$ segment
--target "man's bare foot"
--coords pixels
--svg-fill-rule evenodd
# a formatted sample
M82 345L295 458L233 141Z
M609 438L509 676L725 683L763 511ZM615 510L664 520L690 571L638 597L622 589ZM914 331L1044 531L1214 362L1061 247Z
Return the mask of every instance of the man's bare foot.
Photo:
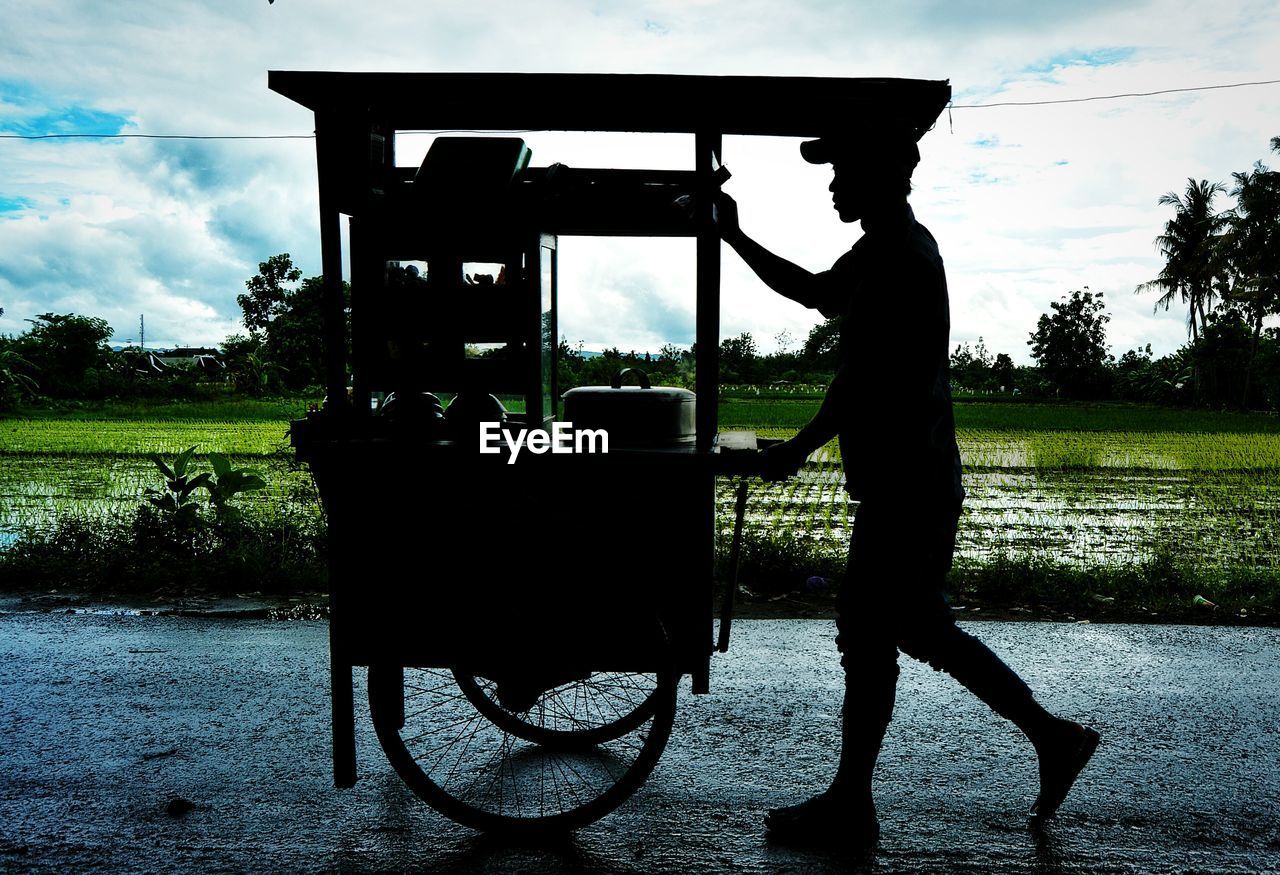
M1036 745L1039 758L1040 772L1040 793L1031 809L1031 814L1041 820L1053 815L1066 797L1077 777L1084 768L1099 744L1100 736L1098 732L1071 721L1061 720L1042 742Z
M879 828L874 805L869 797L855 798L827 791L799 804L770 810L765 819L767 837L772 841L790 844L801 844L867 848L873 847L879 836Z

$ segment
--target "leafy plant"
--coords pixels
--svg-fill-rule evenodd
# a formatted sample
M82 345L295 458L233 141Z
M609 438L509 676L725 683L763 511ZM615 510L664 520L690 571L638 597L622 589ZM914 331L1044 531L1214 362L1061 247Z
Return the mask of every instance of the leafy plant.
M193 529L199 523L199 505L193 495L194 491L209 484L210 476L207 472L190 477L187 471L196 448L192 446L177 456L172 467L157 454L148 454L148 458L165 476L166 489L162 490L149 487L144 492L145 500L164 514L168 515L180 530Z
M246 468L234 468L227 457L213 452L208 456L213 469L213 477L208 477L203 484L208 492L219 518L224 518L231 512L230 501L237 494L266 488L266 482L259 472Z
M147 502L172 519L180 530L189 530L198 525L200 504L195 497L196 490L204 488L220 522L229 519L233 512L231 501L238 494L265 488L267 483L259 472L246 468L235 468L226 456L215 453L208 455L213 471L193 475L189 470L197 446L192 446L178 455L171 467L157 454L147 454L149 458L164 475L166 488L162 490L147 488L144 496Z

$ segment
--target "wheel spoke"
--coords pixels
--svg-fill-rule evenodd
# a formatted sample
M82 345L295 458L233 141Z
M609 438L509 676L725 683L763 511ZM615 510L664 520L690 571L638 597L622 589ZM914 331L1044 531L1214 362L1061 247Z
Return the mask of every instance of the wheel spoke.
M498 699L499 680L457 671L408 667L391 670L370 669L370 700L378 735L395 769L417 794L448 816L481 829L534 828L544 823L562 828L589 823L617 805L645 779L665 744L672 724L674 678L664 680L657 673L604 672L578 678L540 692L524 712L504 708ZM397 709L378 705L394 699L395 691L403 691L402 724L387 722Z

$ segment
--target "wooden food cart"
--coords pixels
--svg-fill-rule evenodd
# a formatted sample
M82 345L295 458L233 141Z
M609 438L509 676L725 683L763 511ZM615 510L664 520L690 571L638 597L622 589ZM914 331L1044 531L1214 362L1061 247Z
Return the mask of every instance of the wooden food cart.
M327 397L324 408L293 424L293 443L314 474L329 522L334 777L340 788L355 782L353 667L367 666L371 719L392 766L419 796L448 816L479 829L525 831L572 828L593 821L621 803L650 773L671 732L679 677L691 675L693 693L707 692L713 646L712 590L715 550L715 477L729 468L717 437L721 247L710 209L722 179L723 135L817 136L869 126L888 113L927 130L950 98L950 86L940 81L640 75L270 72L270 88L315 111L324 291ZM664 441L615 433L608 453L480 453L479 423L551 432L562 414L557 372L557 243L565 235L696 237L696 407L692 432ZM528 149L516 136L439 138L419 167L395 163L397 132L443 130L669 132L693 134L692 169L679 171L530 166ZM350 298L343 289L342 217L349 221ZM636 523L637 509L660 509L664 522L657 532Z

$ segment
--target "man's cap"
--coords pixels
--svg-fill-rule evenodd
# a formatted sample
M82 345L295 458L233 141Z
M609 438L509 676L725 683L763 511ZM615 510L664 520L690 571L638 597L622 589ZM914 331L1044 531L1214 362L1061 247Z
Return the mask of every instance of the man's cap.
M908 126L890 124L860 130L856 132L839 132L801 143L800 148L802 157L809 163L818 164L846 161L861 163L899 163L909 174L921 160L917 142L924 132Z

